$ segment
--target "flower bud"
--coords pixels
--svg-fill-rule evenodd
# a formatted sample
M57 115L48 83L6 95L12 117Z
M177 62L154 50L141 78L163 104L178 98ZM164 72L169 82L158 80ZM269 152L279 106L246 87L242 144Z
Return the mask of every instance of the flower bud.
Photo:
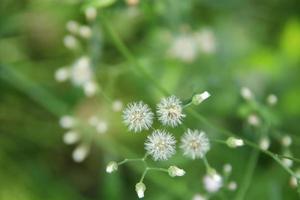
M74 126L75 122L74 118L72 116L66 115L64 117L63 115L60 119L59 123L61 127L66 129L71 128Z
M67 80L69 77L69 71L67 67L62 67L55 71L55 80L59 82L63 82Z
M111 173L118 170L118 164L114 161L110 161L112 162L109 162L106 168L106 171L107 173Z
M226 143L230 148L234 148L239 147L244 145L244 141L242 139L238 139L234 137L229 137L226 142Z
M184 170L179 168L176 166L170 166L168 170L169 175L172 177L181 176L185 175L185 171Z
M209 92L206 91L204 92L203 93L194 95L192 99L192 103L195 105L198 105L211 96Z
M241 96L246 100L251 100L253 97L252 91L248 88L247 87L243 87L242 89L241 87Z
M229 175L232 171L232 165L230 164L225 164L223 167L223 172L227 175Z
M263 150L267 150L270 146L270 141L268 137L266 137L262 138L259 142L259 147Z
M271 106L273 106L277 104L278 100L276 95L272 94L270 94L267 98L267 103Z
M228 186L227 186L230 191L235 191L237 188L237 183L233 181L232 181L228 183Z
M144 193L146 189L146 187L144 183L140 182L136 184L135 189L137 194L139 198L143 198L144 197Z
M81 144L83 145L78 145L80 146L76 147L72 154L72 157L74 161L79 163L80 162L81 162L86 158L89 153L89 146L85 145L87 144Z
M80 138L78 133L74 131L70 131L66 132L63 136L63 142L68 145L74 144L79 141Z
M97 15L97 11L95 7L89 7L87 8L86 8L84 12L85 12L86 19L90 21L92 21L96 19Z

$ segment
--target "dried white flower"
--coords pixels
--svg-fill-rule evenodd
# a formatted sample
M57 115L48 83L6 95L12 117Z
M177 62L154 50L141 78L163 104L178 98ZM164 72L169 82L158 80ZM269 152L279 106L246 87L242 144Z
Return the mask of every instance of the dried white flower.
M85 83L84 83L83 87L85 95L88 97L94 96L96 93L98 88L96 83L93 81L89 81Z
M218 191L223 185L223 181L222 177L218 174L216 173L212 173L214 174L209 174L205 175L203 181L205 189L210 193L213 193Z
M61 67L63 68L59 68L57 71L56 69L55 76L56 81L61 82L62 82L66 81L69 77L70 73L69 74L69 69L66 67Z
M64 143L68 145L73 144L74 144L79 141L80 138L78 133L74 131L69 131L63 135L63 139Z
M240 139L233 137L229 137L226 141L227 145L231 148L233 148L240 147L244 145L244 141L241 139Z
M241 90L241 96L246 100L251 100L253 98L253 94L251 90L247 87L242 87Z
M90 27L86 25L83 25L79 27L79 35L84 38L87 39L91 37L92 35L92 31Z
M146 187L144 183L140 182L136 184L135 189L138 196L138 198L143 198L144 197L144 193L146 189Z
M277 104L278 100L277 96L273 94L270 94L267 98L267 103L271 106L273 106Z
M118 100L115 100L112 104L112 109L114 112L118 112L122 110L123 106L123 105L122 101Z
M259 117L255 114L250 114L252 115L249 115L247 120L249 124L256 127L259 126L261 122L260 121Z
M71 116L67 115L63 116L60 118L60 119L59 123L61 127L66 129L71 128L73 127L75 123L75 119Z
M114 161L110 161L112 162L109 162L106 168L106 171L107 173L111 173L118 170L118 164Z
M79 26L78 22L71 20L72 21L68 21L66 25L66 28L69 32L73 34L77 34L78 30L79 30Z
M203 131L195 130L188 129L184 134L181 139L181 143L180 147L183 151L183 154L186 156L191 158L192 159L201 158L209 151L210 147L209 139Z
M208 98L210 97L210 93L206 91L200 94L197 94L193 96L192 101L194 105L198 105Z
M65 47L71 49L76 49L78 46L78 42L76 38L74 36L70 35L66 35L63 40Z
M90 66L90 60L88 57L84 56L82 56L76 61L72 67L71 72L71 79L75 86L81 86L92 80L92 70Z
M97 15L97 11L95 7L89 7L87 8L86 8L84 12L87 20L92 21L96 19Z
M263 150L267 150L270 146L270 139L268 137L264 137L260 139L259 143L259 147Z
M163 98L157 106L157 112L158 118L163 125L174 127L182 123L182 119L186 116L182 113L182 103L179 98L178 98L175 96L169 96L171 97Z
M176 141L175 139L172 135L167 132L163 130L155 130L151 135L147 137L147 139L145 143L145 149L147 152L147 153L151 155L155 161L160 160L167 160L172 156L174 155L176 151L175 148Z
M86 144L82 144L82 145L77 146L73 152L72 155L73 160L76 162L81 162L86 158L89 153L90 148Z
M143 103L141 100L140 102L138 102L130 103L123 112L123 118L124 122L128 127L130 131L139 132L143 130L148 130L151 126L153 122L153 114L148 105Z
M182 176L184 176L186 172L182 169L181 169L176 166L171 166L168 168L168 172L171 177Z

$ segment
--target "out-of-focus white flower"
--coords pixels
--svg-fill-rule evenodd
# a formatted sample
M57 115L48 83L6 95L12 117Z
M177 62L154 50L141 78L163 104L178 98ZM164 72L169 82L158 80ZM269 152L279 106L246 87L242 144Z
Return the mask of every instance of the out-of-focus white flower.
M157 106L157 113L159 121L164 125L174 127L182 123L182 119L186 116L182 113L182 103L179 98L178 98L175 96L169 96L171 97L163 98Z
M136 184L135 189L138 196L138 198L143 198L144 197L144 193L146 189L146 187L144 183L140 182Z
M194 61L197 55L197 45L193 36L192 35L185 34L175 37L171 47L169 50L170 57L171 56L177 58L185 62L190 62Z
M298 181L296 177L292 176L290 178L290 186L293 188L297 188L298 186Z
M91 81L92 79L92 70L90 66L90 59L86 56L82 56L76 61L72 67L71 72L71 79L75 86L81 86Z
M237 188L237 183L233 181L232 181L228 183L228 186L227 186L230 191L235 191Z
M72 157L75 162L81 162L86 158L89 153L90 148L88 148L90 147L84 144L80 144L82 145L77 146L74 150L72 154Z
M234 137L229 137L226 141L226 143L229 147L233 148L240 147L244 145L244 141L241 139L239 139Z
M76 49L78 46L78 42L77 40L74 36L70 35L66 35L63 40L63 42L66 48L72 49Z
M273 94L270 94L267 98L267 103L271 106L273 106L277 104L278 100L277 96Z
M285 166L290 168L291 167L293 166L293 161L290 159L286 158L282 158L282 162ZM291 157L292 156L290 152L290 150L289 152L288 150L284 152L283 155L286 156Z
M267 150L270 146L270 139L268 137L264 137L260 139L259 143L259 147L263 150Z
M249 100L253 99L253 94L251 90L247 87L242 87L241 90L241 95L245 100Z
M216 50L216 46L215 37L213 33L210 29L206 28L202 30L201 30L195 34L195 38L198 43L200 51L209 54L214 53Z
M108 125L106 121L100 120L99 120L96 125L96 129L98 133L102 134L107 132L108 128Z
M223 181L222 177L218 174L216 173L212 173L214 174L209 174L205 175L203 179L204 187L209 193L213 193L218 191L223 185Z
M106 168L106 171L107 173L111 173L118 170L118 164L114 161L110 161L112 162L109 162Z
M97 11L95 7L89 7L87 8L86 8L84 12L85 14L86 19L90 21L92 21L96 19L97 15Z
M223 167L223 172L228 175L232 172L232 165L227 163L227 165L226 163Z
M208 199L204 196L200 194L195 194L192 199L193 200L206 200Z
M122 110L123 106L123 105L122 101L118 100L115 100L112 104L112 109L114 112L118 112Z
M209 151L210 147L209 139L208 138L204 132L200 132L199 130L194 130L188 129L184 134L181 139L181 143L180 147L183 151L183 154L186 156L191 158L192 159L201 158Z
M96 93L98 88L96 83L93 81L89 81L85 83L84 83L83 87L85 95L88 97L94 96Z
M79 27L79 35L82 37L87 39L91 37L92 33L92 31L90 27L85 25L83 25Z
M288 147L292 144L292 138L288 135L286 135L282 137L281 142L283 146Z
M168 172L171 177L182 176L184 176L186 172L182 169L181 169L176 166L171 166L168 168Z
M123 120L124 122L128 127L130 131L139 132L143 130L148 130L151 126L153 122L153 115L154 115L147 104L145 104L142 101L138 102L130 103L123 112Z
M73 34L77 34L79 29L79 25L78 22L71 20L72 21L68 21L66 25L66 29L71 33Z
M69 131L63 135L63 140L65 144L69 145L74 144L79 141L80 138L78 133L74 131Z
M176 141L174 137L169 133L163 130L155 130L151 135L147 137L147 139L145 143L145 149L149 155L151 155L155 161L160 160L167 160L174 155L176 151L175 148Z
M92 126L96 126L99 120L97 116L94 115L92 116L88 119L88 123Z
M59 82L63 82L67 80L68 79L70 75L69 70L67 67L61 67L63 68L58 68L60 69L56 70L55 75L55 80Z
M193 96L192 101L194 105L198 105L211 96L209 92L206 91L200 94L197 94Z
M62 116L59 121L59 123L61 127L66 129L71 128L73 127L75 123L75 119L71 116L67 115L63 116Z
M249 124L256 127L259 126L261 122L260 121L259 117L255 114L250 114L252 115L249 115L247 120Z

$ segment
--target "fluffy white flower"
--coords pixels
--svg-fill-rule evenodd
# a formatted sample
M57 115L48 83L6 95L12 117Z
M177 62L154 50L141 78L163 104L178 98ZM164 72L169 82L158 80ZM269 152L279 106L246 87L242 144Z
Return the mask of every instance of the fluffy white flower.
M174 127L182 123L182 119L186 116L182 113L182 103L179 98L178 98L175 96L169 96L171 97L163 98L161 101L157 106L157 112L158 118L163 125Z
M147 153L151 155L155 161L160 160L167 160L172 156L174 155L176 151L175 148L176 141L174 137L170 134L163 130L155 130L151 135L147 137L147 139L145 143L145 148L147 152Z
M56 81L61 82L66 81L69 77L70 74L68 68L66 67L61 67L63 68L59 68L57 71L56 69L55 76Z
M89 153L90 148L88 148L90 147L84 144L77 146L73 152L72 155L73 160L76 162L81 162L86 158Z
M140 102L136 102L129 104L123 112L123 119L124 123L128 126L129 130L136 132L139 132L143 130L148 130L151 126L153 122L153 114L150 109L148 105L143 103L141 100Z
M223 185L223 181L222 177L218 174L216 173L212 173L214 174L208 174L204 176L203 181L204 187L209 193L213 193L218 191Z
M63 135L63 139L64 143L68 145L73 144L79 141L80 138L78 133L74 131L69 131Z
M88 82L92 79L92 70L90 66L90 60L87 56L83 56L77 60L74 64L71 69L71 79L74 84L78 86L81 86Z
M199 130L194 130L188 129L184 134L181 139L181 144L180 146L183 151L183 153L184 155L193 159L199 158L203 158L204 155L209 151L210 147L209 139L208 138L204 132L200 132Z

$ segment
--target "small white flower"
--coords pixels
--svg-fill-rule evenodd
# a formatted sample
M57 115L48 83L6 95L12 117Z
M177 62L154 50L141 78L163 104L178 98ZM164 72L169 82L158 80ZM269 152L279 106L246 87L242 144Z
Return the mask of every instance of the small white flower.
M241 90L241 96L246 100L251 100L253 98L253 94L251 90L247 87L242 87Z
M92 70L90 66L90 60L88 57L84 56L82 56L75 62L71 69L71 79L75 86L81 86L90 81L91 81L92 77Z
M85 95L88 97L94 96L96 93L98 88L96 83L93 81L89 81L85 83L84 83L83 87Z
M278 100L277 96L273 94L270 94L267 98L267 103L271 106L273 106L277 104Z
M151 135L147 137L147 139L145 143L145 149L147 152L147 153L151 155L155 161L160 160L167 160L172 156L174 155L176 151L175 148L176 141L174 137L170 134L163 130L155 130Z
M213 193L218 191L223 185L223 181L222 177L218 174L216 173L212 173L214 174L209 174L205 175L203 181L205 189L210 193Z
M287 147L291 145L292 143L292 138L288 135L284 135L286 136L282 137L281 142L283 146Z
M224 165L223 168L224 173L228 175L229 174L232 172L232 165L227 163L227 164Z
M267 150L270 146L270 139L267 137L262 137L264 138L260 139L259 143L259 147L263 150Z
M208 199L204 196L200 194L197 194L193 196L192 200L206 200Z
M56 81L61 82L62 82L66 81L69 77L70 74L68 68L66 67L61 67L63 68L59 68L57 71L56 69L55 76Z
M77 34L79 27L79 26L78 22L71 20L72 21L68 21L66 25L66 29L71 33L73 34Z
M163 125L174 127L182 123L182 118L186 116L182 113L182 103L179 98L178 98L174 96L169 96L171 97L163 98L161 101L157 106L157 112L158 118Z
M123 105L122 101L118 100L115 100L112 104L112 109L114 112L118 112L122 110L123 106Z
M87 8L86 8L84 12L87 20L91 21L95 20L97 15L97 11L95 7L89 7Z
M247 120L249 124L256 127L260 125L260 121L259 117L255 114L250 114L252 115L249 115Z
M107 122L102 120L99 120L96 125L96 129L98 133L103 134L106 132L107 132L108 128Z
M107 173L111 173L118 170L118 164L114 161L110 161L112 162L109 162L106 168L106 171Z
M81 162L86 158L89 153L90 148L88 148L90 147L84 144L77 146L73 152L72 155L73 160L76 162Z
M191 158L192 159L201 158L209 151L210 147L209 139L208 138L204 132L200 132L199 130L194 130L188 129L184 134L181 139L181 146L180 146L183 151L183 154L186 156Z
M84 38L87 39L91 37L92 35L92 31L90 27L85 25L83 25L79 27L79 35Z
M76 49L78 45L78 41L77 40L74 36L70 35L66 35L63 40L65 47L71 49Z
M211 96L209 92L206 91L200 94L197 94L193 96L192 101L194 105L198 105Z
M60 119L59 123L61 127L66 129L71 128L73 127L75 123L75 119L71 116L67 115L63 116L60 118Z
M150 109L148 105L143 103L141 100L140 102L138 102L130 103L123 112L123 120L124 122L128 127L130 131L139 132L143 130L148 130L151 126L153 122L153 114Z
M186 172L182 169L181 169L176 166L171 166L168 168L168 172L171 177L182 176L184 176Z
M233 181L232 181L228 183L228 186L227 186L230 191L235 191L237 188L237 183Z
M80 138L78 133L74 131L69 131L63 135L63 139L64 143L68 145L73 144L79 141Z
M140 182L136 184L135 189L138 196L138 198L143 198L144 197L144 193L146 189L146 187L144 183Z
M244 145L244 141L241 139L240 139L233 137L229 137L226 141L227 145L231 148L233 148L240 147Z

